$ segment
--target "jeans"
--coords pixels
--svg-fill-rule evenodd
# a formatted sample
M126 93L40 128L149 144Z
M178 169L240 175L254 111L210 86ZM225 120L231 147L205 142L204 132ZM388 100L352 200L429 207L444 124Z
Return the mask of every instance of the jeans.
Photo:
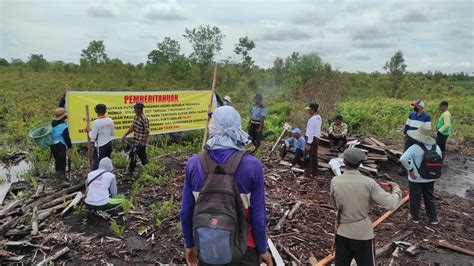
M350 239L336 234L336 237L335 266L347 266L351 265L352 259L355 259L357 265L361 266L372 265L376 265L375 251L375 247L373 239L367 240L356 240Z
M330 143L330 147L333 149L337 149L341 148L345 146L347 142L347 140L346 136L342 136L341 138L335 138L333 134L330 134L328 135Z
M98 148L99 152L97 152L97 147L94 147L93 154L93 169L91 170L97 170L99 166L100 160L103 158L108 157L110 158L112 151L112 144L113 143L109 142L108 143Z
M318 150L319 140L317 137L313 137L313 140L310 146L308 162L305 168L304 176L307 177L311 176L316 176L318 173Z
M260 260L258 252L257 253L256 249L248 247L246 252L242 258L242 261L239 263L233 263L227 264L225 265L231 266L235 266L239 265L246 266L259 266L260 264ZM202 266L209 265L201 261L199 261L198 265Z
M434 222L438 221L437 219L436 204L436 200L433 194L434 188L434 182L420 183L413 182L409 181L409 187L410 209L410 214L413 220L419 220L419 214L421 203L421 197L423 196L425 206L425 210L430 222Z
M136 157L138 156L144 166L145 165L148 163L148 160L146 152L146 146L144 145L134 144L131 150L129 155L130 159L129 172L131 173L135 170L137 161Z
M303 150L301 149L296 149L296 151L294 153L292 151L288 151L285 144L284 143L281 147L280 152L280 157L283 158L285 157L288 152L292 153L295 155L295 156L292 162L294 164L300 164L303 157Z
M56 171L65 172L66 170L66 152L67 148L66 147L63 143L60 142L50 146L51 151L55 162L55 169Z
M442 152L442 155L443 159L445 158L446 142L449 136L448 136L441 134L438 130L436 138L436 143L440 148Z

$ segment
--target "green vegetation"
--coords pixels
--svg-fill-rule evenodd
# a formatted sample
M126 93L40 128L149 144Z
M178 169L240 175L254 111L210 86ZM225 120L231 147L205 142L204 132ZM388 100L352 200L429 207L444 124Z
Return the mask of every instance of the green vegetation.
M179 208L173 201L169 200L170 201L164 201L163 203L155 204L154 203L150 205L151 210L154 218L155 220L155 225L159 228L161 227L163 222L167 219L172 217L176 213Z
M113 150L111 157L113 166L116 168L124 169L128 166L129 162L129 160L126 154L122 152L114 151Z
M111 218L110 227L113 232L118 236L120 237L123 236L124 232L124 230L125 230L123 226L118 225L116 221L115 220Z

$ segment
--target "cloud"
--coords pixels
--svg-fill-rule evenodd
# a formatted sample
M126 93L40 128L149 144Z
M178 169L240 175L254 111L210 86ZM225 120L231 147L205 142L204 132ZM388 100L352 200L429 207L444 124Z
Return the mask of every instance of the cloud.
M299 40L310 39L312 35L309 31L305 30L302 28L295 25L280 22L271 20L264 20L259 23L261 31L256 38L257 40L266 41L282 42L287 41L292 41Z
M157 21L162 20L166 21L175 20L182 20L186 19L186 18L182 9L176 1L170 0L169 1L152 4L146 7L145 7L144 11L145 17L151 20Z
M394 46L395 41L390 39L378 39L373 40L360 40L355 42L356 47L362 48L365 49L372 49L389 48L393 46Z
M108 3L94 3L86 8L86 14L91 17L98 18L109 18L116 17L120 14L119 13L118 9L113 5Z

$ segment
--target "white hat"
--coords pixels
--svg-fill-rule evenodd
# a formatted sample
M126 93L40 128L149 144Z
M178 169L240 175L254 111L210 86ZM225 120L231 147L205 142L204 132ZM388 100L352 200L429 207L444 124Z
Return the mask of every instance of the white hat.
M432 133L430 128L423 125L424 126L420 126L417 130L408 130L407 133L408 136L415 140L423 143L428 145L432 145L436 144L435 138L431 137L431 133Z
M223 99L228 102L231 103L231 97L226 95L226 97L225 95Z

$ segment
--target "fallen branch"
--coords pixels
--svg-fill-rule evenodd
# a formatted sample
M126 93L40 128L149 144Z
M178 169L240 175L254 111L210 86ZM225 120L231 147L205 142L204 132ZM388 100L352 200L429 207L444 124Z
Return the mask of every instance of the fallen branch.
M79 191L76 195L75 197L69 205L62 211L61 215L63 215L70 209L78 204L84 196L82 192Z
M37 235L38 233L38 208L36 206L33 208L32 219L32 230L31 235Z
M445 240L439 240L438 243L439 246L455 251L466 254L472 256L474 256L474 251L473 251L454 245L450 243Z
M288 219L292 219L295 212L299 209L302 204L301 200L300 202L299 200L293 207L289 213L288 215Z
M299 265L301 265L302 264L300 260L293 255L295 254L293 254L285 247L281 245L280 245L284 252L294 261Z
M268 246L272 255L272 256L275 261L275 265L278 266L284 266L284 262L277 250L271 239L268 239Z
M275 231L277 231L281 230L281 228L287 217L290 211L291 210L286 210L284 214L280 219L277 224L274 228Z
M44 260L37 264L37 266L41 266L46 265L50 262L53 261L66 253L70 250L68 247L66 247L58 251L53 255L49 257L48 257Z
M376 250L376 256L381 256L392 249L394 246L394 242L399 241L405 238L413 233L413 231L408 231L391 239L388 244L387 244L380 248Z

